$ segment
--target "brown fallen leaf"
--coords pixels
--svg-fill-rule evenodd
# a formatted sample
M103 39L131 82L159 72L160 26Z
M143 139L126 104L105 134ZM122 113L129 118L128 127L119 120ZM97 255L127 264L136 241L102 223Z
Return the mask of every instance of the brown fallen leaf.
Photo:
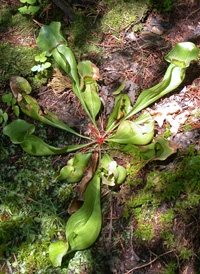
M96 152L92 154L89 164L89 168L86 175L84 176L78 186L79 200L84 200L84 196L85 192L86 189L88 184L93 177L95 173L97 165L98 159L98 153Z
M74 198L71 202L69 206L67 212L68 210L68 214L72 215L74 213L81 208L81 207L83 203L79 200L77 199L79 198Z
M93 177L95 173L97 167L98 157L98 153L96 152L94 153L93 153L89 162L89 167L86 174L82 179L78 186L77 186L75 190L78 194L78 197L74 198L71 202L68 208L68 212L70 215L77 211L82 205L84 198L85 191L90 181Z

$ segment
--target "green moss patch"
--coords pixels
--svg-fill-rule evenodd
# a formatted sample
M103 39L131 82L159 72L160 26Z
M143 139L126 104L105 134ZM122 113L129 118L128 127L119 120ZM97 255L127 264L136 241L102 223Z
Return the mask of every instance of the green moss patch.
M142 19L145 15L147 11L147 2L146 0L138 1L134 1L126 2L122 0L117 0L119 1L110 1L110 4L109 2L111 8L105 14L102 20L102 30L105 32L111 31L110 32L116 35L117 33L115 32L120 32L120 30L127 28L131 23L135 22L139 19ZM135 31L141 30L142 25L134 25Z
M34 75L31 69L35 64L34 56L38 55L40 51L36 48L27 47L19 46L14 46L7 42L5 43L1 43L0 46L0 87L2 87L7 82L9 82L9 78L12 76L21 76L25 78L32 83L34 82Z

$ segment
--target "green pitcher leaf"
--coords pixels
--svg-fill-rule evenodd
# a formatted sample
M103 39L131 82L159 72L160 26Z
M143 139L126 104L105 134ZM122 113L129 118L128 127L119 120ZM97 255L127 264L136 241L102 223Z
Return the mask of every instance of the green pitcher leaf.
M165 60L178 66L184 68L189 66L191 62L192 61L196 61L198 58L199 54L199 50L196 46L196 45L191 42L183 42L175 45L173 49L165 56Z
M15 144L20 144L25 141L27 136L30 134L34 133L35 129L35 126L32 124L30 124L23 120L19 119L12 122L3 129L3 133L8 136L10 137L11 141Z
M101 169L102 183L110 186L114 186L115 184L119 184L123 183L126 177L127 173L126 169L122 166L118 165L116 161L115 161L107 154L105 154L101 160L99 167L100 171Z
M126 81L123 81L123 82L119 88L114 92L111 94L115 95L119 95L124 88L125 86Z
M75 167L68 165L64 167L59 171L61 172L55 173L54 180L65 180L69 183L75 183L79 182L82 178L84 173L83 174L83 169L79 167Z
M154 139L155 149L155 160L159 160L163 161L167 159L170 155L176 153L178 146L173 142L165 139L161 137Z
M64 70L78 86L79 84L79 80L77 68L77 63L75 59L75 57L71 49L65 44L62 44L58 46L57 49L60 54L61 58L63 58L64 61L65 59L65 64L66 64L63 68ZM57 59L54 57L55 59L57 63ZM54 56L54 52L53 55Z
M131 105L131 102L129 96L125 94L119 94L115 99L115 105L113 111L109 117L108 124L107 123L107 128L108 128L118 121L129 112L129 109Z
M143 113L141 116L134 121L133 122L129 121L123 121L119 126L115 134L107 140L111 141L123 144L130 144L143 145L147 144L152 140L154 133L154 121L149 113Z
M61 266L62 260L63 257L67 254L68 248L68 243L66 241L60 240L61 241L53 242L51 243L49 247L49 258L55 268L56 267Z
M30 94L32 89L29 83L25 78L18 76L13 76L11 77L10 78L10 86L14 97L19 99L17 100L20 100L22 97L22 93Z
M97 84L95 83L87 83L82 93L83 95L84 100L90 112L93 119L95 119L100 110L101 106L101 101L97 93Z
M77 153L73 158L68 161L68 163L69 165L78 166L81 168L85 169L87 166L91 156L91 153Z
M46 56L50 56L51 55L51 51L61 43L66 43L66 41L63 36L60 29L61 29L61 23L59 22L51 22L51 24L49 25L43 25L37 38L36 42L39 48L42 52L47 51Z
M67 223L66 230L66 234L67 240L71 250L82 250L90 247L97 239L99 235L101 229L102 219L101 213L100 194L100 178L96 173L95 175L87 187L85 194L85 199L83 204L81 208L72 215L69 219Z
M121 151L132 155L135 156L139 157L139 159L143 161L154 160L160 160L162 161L167 159L171 154L176 153L177 149L177 145L174 143L170 141L163 138L164 137L158 137L160 138L155 138L151 144L144 146L137 146L129 144L122 148Z
M32 118L41 122L60 129L64 130L83 138L88 139L88 137L86 137L78 133L65 124L66 123L61 122L57 116L49 111L46 111L47 114L43 114L36 100L32 97L26 94L23 93L21 94L23 99L19 102L18 103L23 113Z
M83 90L85 82L86 83L92 82L91 83L95 82L95 80L98 80L100 76L99 75L99 69L90 61L81 61L83 62L79 62L77 67L78 69L79 74L81 78L80 89Z
M167 61L171 62L167 70L163 79L160 83L153 87L142 92L138 98L134 107L120 122L129 118L135 114L142 110L160 98L176 88L181 84L184 79L185 75L186 68L192 60L197 60L199 52L199 50L193 43L189 42L185 42L178 44L174 47L175 49L170 52L166 57ZM119 122L117 125L113 124L108 128L107 127L107 132L111 131L119 125Z
M23 150L32 155L36 156L53 155L67 153L72 152L85 147L89 145L90 144L74 145L70 145L62 148L58 148L51 146L44 142L38 137L32 134L35 130L35 126L26 122L26 121L19 119L12 122L4 128L3 133L8 136L10 137L11 141L15 144L20 144Z
M68 46L66 41L62 35L60 28L61 28L61 24L58 22L52 22L49 26L45 25L42 27L39 35L36 41L37 44L41 51L46 51L48 52L47 56L51 55L52 54L55 60L62 69L71 77L72 83L72 89L75 94L79 99L85 110L88 116L96 127L96 122L94 118L90 113L83 98L80 88L78 73L77 68L77 64L73 53L69 47Z
M62 168L59 172L56 172L54 176L54 180L65 180L70 183L75 183L79 182L82 178L84 174L84 170L87 166L91 156L91 153L79 153L77 154L76 154L74 158L73 158L68 161L66 166Z

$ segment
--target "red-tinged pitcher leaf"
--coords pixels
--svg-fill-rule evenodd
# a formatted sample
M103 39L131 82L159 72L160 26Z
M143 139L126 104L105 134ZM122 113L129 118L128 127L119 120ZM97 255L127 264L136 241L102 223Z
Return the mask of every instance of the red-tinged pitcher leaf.
M165 139L161 137L160 138L156 138L154 142L155 142L155 148L156 154L154 159L163 161L167 159L170 155L176 153L178 148L178 145L175 143L171 141Z
M23 93L30 94L32 89L29 83L25 78L18 76L13 76L11 77L10 78L10 86L14 97L19 101L23 100L22 99L22 97L21 93Z

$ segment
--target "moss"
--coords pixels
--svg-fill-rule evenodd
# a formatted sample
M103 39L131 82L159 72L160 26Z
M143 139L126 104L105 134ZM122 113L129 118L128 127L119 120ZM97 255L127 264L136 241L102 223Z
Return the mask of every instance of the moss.
M34 23L30 17L25 16L20 13L18 13L12 16L12 20L10 26L13 27L14 33L15 34L25 35L28 36L33 35L39 32L39 30L38 26Z
M136 217L137 223L137 228L134 233L137 238L139 238L139 240L144 241L150 242L154 237L155 236L155 232L152 224L155 217L155 209L151 208L147 208L146 211L144 207L140 207L142 208L135 208L133 212L134 212Z
M135 21L139 18L143 18L147 11L147 1L143 0L144 1L138 1L124 2L123 0L120 0L116 1L109 1L108 8L111 6L112 7L104 16L102 20L102 28L104 32L108 32L109 31L114 34L116 35L120 30L125 28L129 26L132 22L137 22ZM136 31L141 30L142 26L140 24L134 26L134 31Z
M70 30L70 36L68 37L68 41L71 47L77 56L78 59L87 58L90 53L96 53L100 54L101 52L101 48L95 45L101 38L101 33L102 33L98 26L98 21L94 23L94 19L89 17L87 18L81 14L77 14L75 20L72 24Z
M169 123L167 123L165 127L165 131L163 135L164 138L167 138L171 136L171 130L170 132L171 127Z
M14 75L21 76L27 79L30 83L30 84L34 84L34 77L35 77L32 71L31 72L31 68L35 65L34 56L39 54L39 50L35 48L19 46L13 46L7 42L5 43L1 43L0 46L0 72L1 78L0 83L0 87L4 85L5 85L6 82L9 82L9 78Z
M171 229L173 225L174 217L174 211L171 209L169 210L164 214L161 214L159 217L159 222L161 229L162 227L166 229Z
M7 8L6 6L4 7L3 7L1 11L0 24L3 30L8 31L8 27L12 34L13 35L27 35L28 32L28 36L36 34L39 30L39 27L35 24L31 18L20 13L19 13L17 8ZM9 31L8 34L10 33Z
M162 273L165 274L176 274L177 272L176 271L178 266L177 263L178 262L170 261L163 271Z

